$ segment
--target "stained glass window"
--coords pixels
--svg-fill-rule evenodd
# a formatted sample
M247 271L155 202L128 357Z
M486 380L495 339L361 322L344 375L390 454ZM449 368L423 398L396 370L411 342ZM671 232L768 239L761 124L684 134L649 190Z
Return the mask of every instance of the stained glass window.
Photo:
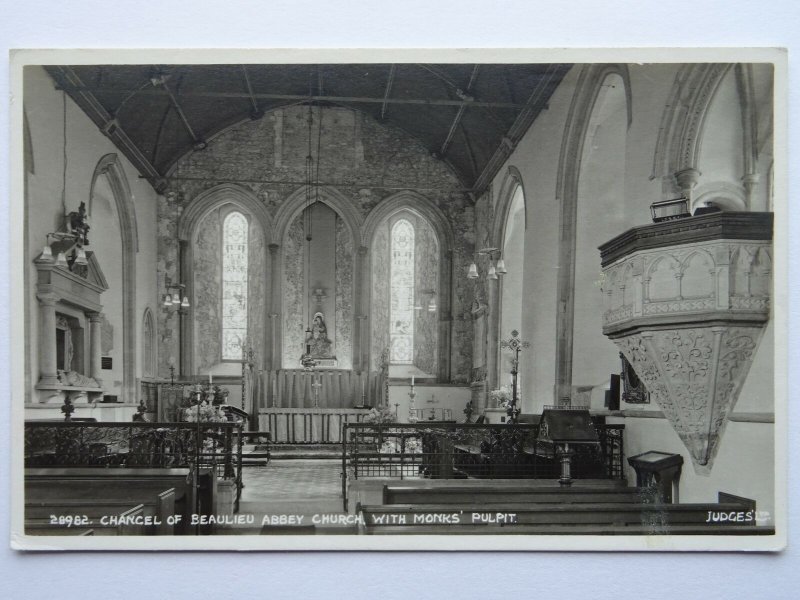
M390 361L394 363L413 364L414 314L413 306L414 298L414 257L415 235L414 228L408 220L400 219L392 226L390 246L391 250L390 279Z
M223 257L222 306L222 360L241 360L242 350L247 330L248 260L248 222L242 213L232 212L225 219L223 225L223 242L222 249Z

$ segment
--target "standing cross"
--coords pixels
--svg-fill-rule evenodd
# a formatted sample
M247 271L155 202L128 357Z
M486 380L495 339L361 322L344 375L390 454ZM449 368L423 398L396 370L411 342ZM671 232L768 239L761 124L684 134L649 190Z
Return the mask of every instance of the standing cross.
M311 386L314 390L315 409L319 407L319 390L322 386L320 379L315 379Z
M510 418L510 422L516 422L520 410L517 406L517 392L518 386L517 381L519 361L519 354L521 350L530 347L530 342L519 340L519 332L516 330L512 330L510 340L501 340L500 344L502 348L509 348L514 352L514 356L511 361L512 367L511 371L512 379L512 398L507 411Z

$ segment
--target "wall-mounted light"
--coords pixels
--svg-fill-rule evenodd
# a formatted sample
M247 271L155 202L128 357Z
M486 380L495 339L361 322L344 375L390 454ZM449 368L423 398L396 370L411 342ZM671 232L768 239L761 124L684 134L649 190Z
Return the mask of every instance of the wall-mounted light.
M187 295L185 295L185 284L173 284L169 278L165 278L165 286L167 293L164 297L163 302L163 307L168 310L175 308L180 312L183 309L190 308L190 303Z
M477 251L477 255L486 255L489 257L490 265L486 277L491 280L497 280L499 276L506 274L507 270L503 259L499 257L500 251L496 248L485 248ZM470 264L467 276L468 279L477 279L479 275L476 262ZM495 254L499 255L496 263L493 262Z

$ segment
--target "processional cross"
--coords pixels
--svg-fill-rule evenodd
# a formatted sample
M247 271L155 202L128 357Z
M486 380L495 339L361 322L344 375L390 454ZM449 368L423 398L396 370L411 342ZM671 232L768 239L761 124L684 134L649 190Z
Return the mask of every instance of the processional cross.
M519 361L519 354L521 350L530 347L530 342L519 339L519 332L516 330L512 330L510 339L506 340L501 340L500 344L502 348L509 348L515 354L511 361L512 367L511 371L512 379L512 398L507 410L511 423L516 422L521 411L517 406L517 395L518 385L517 381Z

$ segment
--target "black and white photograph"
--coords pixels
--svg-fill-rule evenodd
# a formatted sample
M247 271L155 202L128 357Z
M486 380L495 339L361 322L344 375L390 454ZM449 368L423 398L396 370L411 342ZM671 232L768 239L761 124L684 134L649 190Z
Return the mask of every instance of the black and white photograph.
M625 52L573 51L22 51L12 54L12 114L12 381L12 544L22 550L101 549L781 550L786 542L786 306L787 238L785 53L767 50Z

